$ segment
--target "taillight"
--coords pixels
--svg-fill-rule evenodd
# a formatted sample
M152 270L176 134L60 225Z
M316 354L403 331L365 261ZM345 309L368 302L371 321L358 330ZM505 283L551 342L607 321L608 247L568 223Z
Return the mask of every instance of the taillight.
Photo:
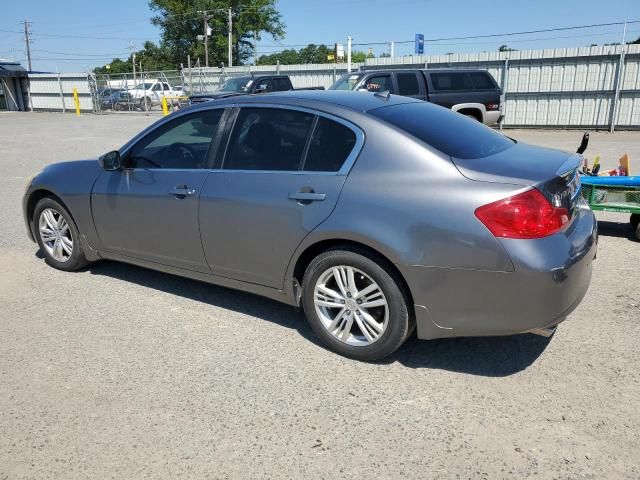
M569 220L569 212L564 208L554 207L537 189L530 189L522 193L477 208L475 212L476 217L498 238L531 239L549 236L559 231Z
M494 111L499 110L500 104L498 103L489 103L485 104L486 111Z

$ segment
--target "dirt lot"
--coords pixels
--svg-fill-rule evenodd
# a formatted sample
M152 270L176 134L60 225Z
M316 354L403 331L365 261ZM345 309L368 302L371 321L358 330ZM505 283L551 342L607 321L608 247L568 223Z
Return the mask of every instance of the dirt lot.
M26 235L19 206L26 178L50 162L93 156L116 147L156 118L142 115L82 116L51 114L0 114L0 212L3 218L0 243L0 479L101 478L416 478L640 478L640 244L631 239L625 215L602 215L600 248L591 288L585 300L551 340L531 335L500 338L410 341L386 363L370 364L347 360L320 348L300 314L290 308L258 297L121 264L101 262L80 273L63 273L47 267ZM621 152L629 151L637 172L640 168L640 132L592 133L591 154L601 153L605 166L612 166ZM581 132L542 131L506 131L511 136L532 143L575 150Z

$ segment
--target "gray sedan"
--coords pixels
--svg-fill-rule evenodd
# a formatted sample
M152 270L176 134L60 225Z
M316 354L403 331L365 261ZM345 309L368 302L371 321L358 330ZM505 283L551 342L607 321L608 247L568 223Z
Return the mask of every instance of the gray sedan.
M29 237L37 242L48 264L61 270L74 271L101 259L116 260L263 295L302 308L313 330L328 348L352 358L371 361L393 353L415 329L419 339L465 336L502 335L529 332L549 335L581 301L589 285L597 237L594 215L581 198L578 172L581 156L517 143L479 123L429 103L386 94L300 91L223 99L188 108L156 122L119 149L96 159L52 164L36 175L28 186L22 204Z

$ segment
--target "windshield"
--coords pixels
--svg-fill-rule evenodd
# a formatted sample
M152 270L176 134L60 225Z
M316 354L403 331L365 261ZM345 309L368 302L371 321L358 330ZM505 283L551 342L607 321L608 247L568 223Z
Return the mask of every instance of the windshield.
M353 90L359 81L362 76L357 74L346 74L339 78L328 90L345 90L349 91Z
M251 86L253 82L251 77L238 77L234 78L231 78L224 82L218 91L237 92L247 92Z
M369 113L392 125L397 127L447 155L461 159L473 159L485 157L501 152L513 146L515 142L479 122L444 108L424 102L414 102L373 109Z

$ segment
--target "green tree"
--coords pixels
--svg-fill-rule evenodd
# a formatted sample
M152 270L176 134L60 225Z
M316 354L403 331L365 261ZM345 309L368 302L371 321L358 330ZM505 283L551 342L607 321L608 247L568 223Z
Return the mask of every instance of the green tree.
M144 71L168 70L177 68L165 50L151 41L146 41L142 50L135 52L136 68L141 64ZM103 74L108 74L131 73L133 68L132 63L132 56L129 56L127 60L115 59L110 63L104 66L95 68L93 72Z
M357 63L364 63L367 57L366 53L362 51L352 51L352 62Z
M209 40L209 65L216 66L222 63L227 64L227 56L228 8L231 8L233 19L232 42L232 52L234 65L243 64L253 53L255 39L260 40L265 33L277 40L283 37L285 27L280 14L275 7L276 0L149 0L149 7L158 14L152 18L152 23L161 29L161 41L159 47L176 68L182 63L186 63L187 54L191 56L194 60L200 58L201 64L205 65L203 41L197 41L197 36L203 34L203 18L202 11L208 11L210 17L208 23L212 30Z

